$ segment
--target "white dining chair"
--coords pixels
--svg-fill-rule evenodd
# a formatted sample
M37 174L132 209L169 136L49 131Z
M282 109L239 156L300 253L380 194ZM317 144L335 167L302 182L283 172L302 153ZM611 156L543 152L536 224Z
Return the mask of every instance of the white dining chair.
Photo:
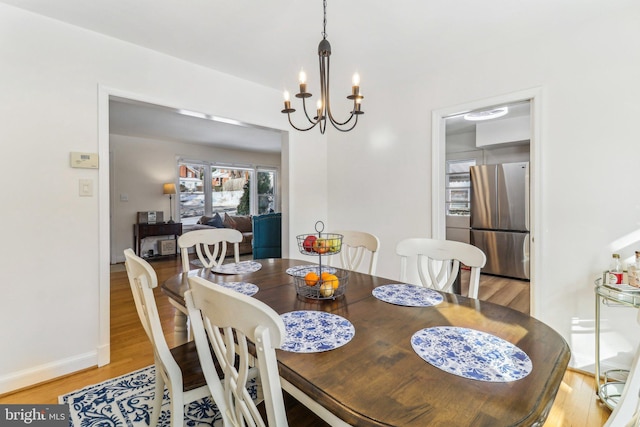
M169 390L171 416L170 423L172 427L182 427L184 422L184 405L211 395L221 411L226 409L221 382L218 377L205 380L200 364L214 364L211 353L202 353L198 355L195 344L191 342L170 349L165 339L153 291L158 285L157 276L150 264L136 255L131 248L124 251L126 268L137 312L143 327L152 345L153 349L156 376L155 381L155 390L150 425L156 426L160 417L165 384ZM218 384L214 384L217 378Z
M339 234L343 236L342 241L342 245L340 253L340 260L342 268L353 271L357 271L367 255L369 260L367 272L371 275L375 275L378 257L378 253L380 246L380 242L377 236L366 232L345 230L346 231L336 231L332 234Z
M256 405L245 386L252 373L252 361L256 361L265 406L268 425L275 427L284 427L288 426L275 349L281 346L285 338L285 328L283 320L274 310L259 300L228 289L199 277L189 277L190 290L185 293L185 300L192 324L195 342L199 353L205 354L212 348L223 372L224 395L229 417L233 426L266 426ZM207 382L212 381L216 387L218 377L214 366L203 363L202 367ZM249 342L254 344L256 357L252 358L249 349Z
M236 229L228 228L214 228L212 229L193 230L179 236L177 242L180 252L182 264L182 271L187 273L190 269L190 250L195 253L203 268L208 269L222 265L225 260L228 244L234 245L234 262L239 263L239 244L243 238L242 233ZM170 299L170 303L176 308L174 325L176 332L187 341L192 341L191 328L187 317L187 311L185 307Z
M476 247L462 242L424 238L409 238L399 242L396 247L396 252L400 257L400 281L407 281L408 258L416 257L417 270L422 286L449 293L459 273L461 263L470 268L468 297L474 298L478 296L480 273L486 262L486 255Z
M239 263L239 245L243 237L241 232L237 230L229 228L217 228L213 229L195 230L181 235L178 239L178 246L180 250L183 272L189 272L189 250L191 249L196 253L199 260L204 268L212 268L223 264L226 256L227 248L228 244L234 244L234 262Z

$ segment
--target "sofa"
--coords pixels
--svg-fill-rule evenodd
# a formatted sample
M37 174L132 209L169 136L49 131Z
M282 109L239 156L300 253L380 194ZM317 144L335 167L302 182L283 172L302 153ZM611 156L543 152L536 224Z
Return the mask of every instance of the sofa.
M195 230L218 228L232 228L241 232L243 236L242 242L239 245L239 255L252 254L252 244L253 236L252 215L230 215L226 213L222 215L217 213L212 217L202 216L195 225L185 226L182 233ZM233 255L233 245L228 245L226 256Z

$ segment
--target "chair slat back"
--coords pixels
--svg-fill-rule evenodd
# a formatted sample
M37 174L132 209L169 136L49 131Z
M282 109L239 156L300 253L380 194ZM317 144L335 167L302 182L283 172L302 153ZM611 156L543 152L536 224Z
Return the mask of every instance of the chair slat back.
M137 311L144 329L152 345L156 370L156 382L152 413L149 421L150 425L157 425L162 409L162 403L165 384L170 394L171 426L182 426L183 422L184 404L211 394L217 403L222 401L220 408L226 408L222 400L222 387L221 383L215 393L209 391L212 387L203 385L185 392L184 388L183 373L178 363L172 354L164 336L153 290L158 284L157 275L149 263L136 255L130 248L123 252L125 256L125 264ZM201 361L206 359L213 365L211 353L200 357ZM222 420L227 420L225 415Z
M251 376L251 363L253 359L249 351L248 341L254 343L257 356L257 364L269 426L287 427L287 421L282 392L275 349L281 346L285 337L285 329L283 321L274 310L262 302L198 277L189 277L190 290L185 293L185 300L193 326L194 337L198 351L208 351L210 345L224 373L224 394L229 416L235 426L265 426L256 406L245 386L247 381Z
M215 228L217 229L195 230L186 233L178 237L178 246L180 250L183 271L189 271L189 249L193 248L204 268L209 268L216 267L224 263L226 255L228 242L234 245L234 258L236 263L239 262L239 245L243 237L241 232L237 230L228 228Z
M164 363L164 359L169 353L169 359L173 359L170 355L168 346L164 337L162 330L159 316L153 293L153 289L158 285L156 273L148 262L137 256L131 248L124 251L125 259L125 265L137 312L143 327L157 354Z
M365 255L369 254L369 262L367 270L369 274L374 275L377 267L378 253L380 246L380 242L377 236L366 232L345 230L346 231L336 231L335 234L340 234L343 236L342 241L342 246L340 254L340 261L343 268L353 271L357 271L365 258Z
M480 273L486 262L486 256L479 248L462 242L424 238L409 238L397 243L396 252L400 257L400 281L407 281L408 260L411 256L416 258L416 267L420 281L423 286L446 292L450 292L459 272L460 263L471 268L468 297L474 298L478 296Z

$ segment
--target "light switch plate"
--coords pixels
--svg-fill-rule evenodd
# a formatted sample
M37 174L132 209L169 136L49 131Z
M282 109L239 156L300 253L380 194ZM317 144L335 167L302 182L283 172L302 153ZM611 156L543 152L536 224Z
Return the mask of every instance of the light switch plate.
M79 182L79 195L83 197L88 197L93 196L93 180L89 179L80 179Z

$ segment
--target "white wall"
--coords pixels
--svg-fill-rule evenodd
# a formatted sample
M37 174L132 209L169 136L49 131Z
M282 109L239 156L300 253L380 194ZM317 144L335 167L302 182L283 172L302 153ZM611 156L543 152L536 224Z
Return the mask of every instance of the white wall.
M110 138L110 146L112 151L111 164L113 175L111 179L112 187L112 254L111 259L117 262L124 262L123 250L133 246L132 230L137 211L164 211L164 221L169 220L169 197L162 194L162 184L166 182L176 182L178 158L254 166L269 166L280 170L281 162L281 153L266 153L214 148L199 144L132 137L112 134ZM143 253L145 248L154 249L154 238L144 239ZM174 212L173 218L178 223L177 195L173 201ZM126 201L121 200L120 194L126 194Z
M535 316L550 325L563 335L572 349L572 366L591 370L594 357L594 306L593 283L602 270L607 268L611 252L615 250L629 258L640 245L638 237L630 239L640 229L640 204L632 195L637 176L640 147L638 136L640 56L636 46L640 36L640 3L615 12L604 4L600 20L557 23L542 31L535 40L507 39L504 45L481 50L476 57L454 58L451 63L434 64L433 69L422 75L389 76L383 81L367 81L365 112L357 129L347 135L332 134L329 138L328 162L330 219L332 227L368 230L379 236L382 245L377 274L392 278L398 278L399 262L394 251L396 243L407 236L431 236L431 124L429 119L432 111L537 87L542 87L542 134L537 136L541 146L541 229L536 237L542 257L535 287L534 306L538 308ZM612 365L627 365L640 335L634 310L607 309L603 343L605 360Z
M108 347L99 333L99 324L108 308L108 205L109 182L101 177L109 165L108 156L102 156L99 170L71 169L69 161L70 151L98 152L103 113L99 100L100 93L114 89L133 98L177 108L182 108L268 127L289 130L285 117L280 113L281 91L267 88L126 43L0 4L0 106L2 155L0 159L0 177L5 184L5 198L0 215L6 225L0 250L4 291L0 303L1 340L13 350L0 352L0 393L98 364L98 348ZM291 227L290 235L306 232L318 217L326 217L326 138L302 133L290 133L285 145L293 147L282 165L283 173L293 183L288 185L289 196L300 201L301 207L292 202L291 212L285 212ZM78 197L79 179L94 180L94 197ZM311 172L305 166L311 159L317 159ZM105 281L107 303L100 308L100 298L105 299Z

